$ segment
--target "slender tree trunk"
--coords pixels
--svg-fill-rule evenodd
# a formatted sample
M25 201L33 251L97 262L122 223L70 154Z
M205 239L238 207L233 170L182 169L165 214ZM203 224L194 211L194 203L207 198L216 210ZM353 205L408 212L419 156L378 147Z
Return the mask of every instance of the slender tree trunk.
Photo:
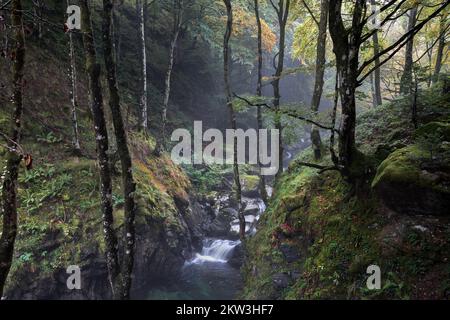
M101 205L103 221L103 228L106 246L106 259L113 296L116 300L122 298L122 282L120 278L120 267L118 259L118 241L113 226L114 221L112 199L112 183L108 153L108 135L103 106L103 98L100 80L101 67L97 60L89 4L89 0L81 0L80 3L82 14L83 39L86 57L86 69L89 79L89 86L91 109L93 116L95 132L97 154L100 171L101 193Z
M411 37L408 41L407 46L406 44L405 58L404 71L401 80L400 88L400 92L405 95L411 94L413 86L413 57L414 41L414 37ZM418 7L416 6L410 10L409 16L408 27L408 31L412 30L416 26L417 18Z
M237 130L237 122L232 100L232 93L230 85L230 78L229 71L231 58L230 53L229 42L231 37L233 25L233 12L231 2L231 0L223 0L227 11L227 21L226 30L224 38L223 54L224 62L224 77L227 105L229 111L232 128L233 130ZM236 197L238 204L238 216L240 228L239 232L241 240L245 240L245 232L246 226L245 217L243 212L242 199L242 190L238 163L237 150L237 140L234 138L233 155L233 161L234 177L236 188Z
M158 144L157 151L157 154L166 149L166 135L167 115L167 111L170 97L171 87L171 80L175 57L175 52L178 40L179 34L181 29L183 17L183 0L174 0L174 4L173 8L174 12L174 23L173 36L170 47L169 52L169 62L165 80L165 90L162 109L161 114L161 136Z
M136 206L134 197L136 189L135 183L133 177L132 161L128 147L127 136L124 126L120 103L120 98L116 76L116 63L114 60L114 50L112 34L113 8L113 4L112 0L103 0L104 15L103 20L103 46L106 70L110 95L110 105L119 155L121 161L122 177L122 185L125 202L124 208L125 216L125 248L122 271L123 287L123 299L129 299L132 280L132 274L134 262L135 234L135 222Z
M69 69L70 83L70 90L71 112L72 123L73 137L73 144L74 150L77 155L81 154L81 150L79 138L78 122L77 117L78 100L77 91L77 77L76 62L74 48L74 41L72 31L69 30L69 51L70 65ZM68 6L70 1L67 1Z
M258 54L257 89L257 96L262 97L262 75L263 61L262 38L262 27L260 18L259 7L259 0L254 0L254 7L256 20L257 24L258 38ZM267 195L265 176L260 174L260 192L262 200L267 204L268 202L268 193ZM257 128L258 132L263 128L263 123L262 110L261 106L257 106ZM262 167L260 161L260 154L259 150L260 146L259 135L258 133L258 162L260 172Z
M146 48L145 25L145 20L144 7L143 0L136 0L136 6L138 18L138 28L139 32L138 34L139 38L141 65L141 94L139 102L141 113L141 130L148 133L148 119L147 82L147 63Z
M328 21L329 1L327 0L321 0L319 31L317 40L316 59L315 84L311 105L312 112L316 113L319 111L322 94L323 94L324 78L326 59L326 52L327 30ZM322 151L321 153L322 144L319 127L312 126L311 135L312 147L313 147L315 159L318 160L322 157Z
M22 5L21 0L12 0L12 25L14 32L16 45L15 52L15 58L13 62L13 93L12 102L14 109L11 125L11 135L7 143L8 147L6 154L6 166L3 177L1 193L3 221L2 230L2 234L0 240L0 298L2 297L5 283L11 267L13 257L15 240L17 233L17 182L20 163L23 155L20 154L19 147L22 125L23 103L23 82L25 55L25 39L23 27Z
M276 114L275 119L275 127L279 132L279 159L280 169L276 176L280 177L283 172L283 156L284 152L282 136L283 130L281 119L280 100L281 100L280 85L281 78L284 67L285 47L286 31L287 19L289 14L290 4L290 0L279 0L279 4L277 9L277 13L280 30L279 43L279 49L276 69L274 77L275 78L272 84L274 92L274 98L273 103Z
M441 18L440 27L440 35L437 52L436 61L433 78L433 82L437 82L439 79L439 75L441 71L443 58L444 54L444 51L446 43L446 35L444 31L446 27L446 17L445 13L444 13Z
M382 105L383 101L382 102L381 85L381 70L379 66L380 66L380 58L376 58L375 61L376 70L375 70L373 78L373 86L374 90L373 93L375 105L376 106ZM379 37L378 32L375 32L372 37L373 45L374 56L378 56L380 50ZM371 3L373 6L376 5L376 0L371 0Z

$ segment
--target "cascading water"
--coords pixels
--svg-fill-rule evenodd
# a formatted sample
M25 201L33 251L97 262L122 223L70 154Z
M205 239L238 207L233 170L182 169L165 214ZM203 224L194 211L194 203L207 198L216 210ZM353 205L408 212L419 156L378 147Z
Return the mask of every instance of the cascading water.
M200 253L197 253L193 259L186 262L182 272L182 276L169 283L166 282L163 286L153 289L148 295L148 299L199 299L203 300L208 299L234 299L236 295L242 288L242 281L240 272L228 262L234 259L233 254L240 244L240 240L206 238L203 242L203 247ZM253 235L256 231L256 225L261 215L265 211L266 207L263 201L257 198L242 198L246 205L245 215L246 223L246 230L248 235ZM234 232L237 238L239 229L239 223L236 219L230 226L230 231ZM268 191L271 195L271 190L269 187Z
M204 245L201 254L197 254L195 258L189 263L198 264L208 262L227 263L233 250L240 244L240 241L221 240L208 239L204 241Z

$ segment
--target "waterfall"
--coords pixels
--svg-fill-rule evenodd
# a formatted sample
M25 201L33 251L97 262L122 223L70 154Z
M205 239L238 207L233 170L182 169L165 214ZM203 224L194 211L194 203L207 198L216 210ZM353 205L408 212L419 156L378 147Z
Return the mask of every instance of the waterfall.
M201 253L196 255L196 257L189 263L194 264L200 264L205 262L209 262L226 263L228 260L234 248L240 244L240 241L222 240L216 240L208 239L210 240L205 240L205 242Z

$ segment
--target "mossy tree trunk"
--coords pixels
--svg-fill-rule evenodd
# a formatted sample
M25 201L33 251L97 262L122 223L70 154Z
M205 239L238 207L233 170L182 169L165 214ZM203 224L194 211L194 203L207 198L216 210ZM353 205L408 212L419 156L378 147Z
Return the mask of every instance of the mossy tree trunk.
M259 5L259 0L254 0L254 8L257 25L258 58L257 84L257 91L256 89L257 96L262 97L262 75L263 61L262 38L262 26L260 18ZM260 173L260 187L259 187L262 200L267 204L268 202L268 193L267 195L265 176ZM263 124L262 107L257 105L257 128L258 132L263 128ZM258 136L258 163L260 171L262 167L260 161L260 152L259 133Z
M13 93L12 102L14 109L11 125L11 135L8 139L6 157L6 167L3 173L3 178L1 190L2 212L3 217L2 232L0 240L0 298L2 297L5 283L11 267L13 257L15 240L17 233L18 216L17 211L17 183L19 168L22 157L19 146L22 126L23 102L23 83L25 56L25 38L23 26L22 4L21 0L13 0L11 14L12 24L16 44L13 65Z
M233 12L231 0L223 0L227 11L227 18L226 31L224 37L223 53L224 63L224 76L225 90L228 110L229 110L231 125L233 130L237 130L237 123L236 116L233 105L229 71L231 58L230 53L229 42L231 37L233 25ZM239 232L241 240L245 240L245 232L246 226L245 217L243 212L242 199L242 188L240 180L237 152L237 140L235 137L233 144L233 163L234 177L236 189L236 197L238 204L238 216L240 228Z
M82 15L83 40L86 57L86 70L89 80L89 86L91 110L93 116L95 132L97 156L100 170L101 194L101 206L103 222L103 230L105 238L106 248L106 260L108 268L109 278L114 299L122 299L122 282L120 278L120 267L118 257L118 241L113 226L114 220L113 216L112 193L112 183L108 153L108 135L103 106L103 98L100 80L101 69L100 65L97 61L97 56L94 41L89 3L89 0L80 0Z
M330 0L329 21L329 29L333 42L333 50L335 54L337 63L337 72L339 76L339 94L341 99L342 111L342 120L339 138L339 163L343 168L342 173L349 178L351 169L356 151L355 140L356 108L356 97L355 95L358 81L359 54L361 43L361 38L363 26L362 21L366 6L366 0L358 0L355 4L351 29L347 29L344 25L342 14L342 0Z
M119 155L121 163L122 185L125 202L124 208L125 216L125 249L122 266L123 291L122 296L125 299L129 299L132 280L132 274L134 262L135 237L135 217L136 211L135 197L136 186L133 177L132 161L128 146L127 135L124 126L120 103L120 98L116 76L116 63L114 59L114 50L112 33L113 31L112 25L113 19L113 0L103 0L103 46L105 63L110 96L109 106L110 106Z

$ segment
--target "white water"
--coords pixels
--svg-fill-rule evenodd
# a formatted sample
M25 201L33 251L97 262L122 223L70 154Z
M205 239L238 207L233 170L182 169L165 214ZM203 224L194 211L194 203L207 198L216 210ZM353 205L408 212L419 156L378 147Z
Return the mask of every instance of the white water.
M196 255L196 257L189 264L201 264L205 262L227 263L234 248L240 244L240 241L222 240L206 240L203 248L201 253Z

